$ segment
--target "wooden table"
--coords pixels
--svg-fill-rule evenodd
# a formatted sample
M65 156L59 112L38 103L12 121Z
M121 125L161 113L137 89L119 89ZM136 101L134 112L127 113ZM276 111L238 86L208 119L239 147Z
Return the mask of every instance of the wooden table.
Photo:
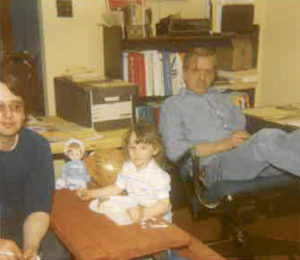
M119 226L110 220L104 215L92 212L88 208L89 202L84 202L79 199L73 191L65 190L59 190L55 192L51 217L51 221L53 230L69 249L74 256L76 260L124 259L128 259L158 252L171 248L177 248L187 246L191 243L191 236L186 232L175 225L171 224L166 228L151 228L143 229L140 224L135 224L127 226Z

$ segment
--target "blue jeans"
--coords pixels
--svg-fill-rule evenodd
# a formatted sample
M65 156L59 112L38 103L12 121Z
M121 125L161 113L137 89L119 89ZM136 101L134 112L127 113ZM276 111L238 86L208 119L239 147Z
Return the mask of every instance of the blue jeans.
M275 168L290 172L300 178L300 129L291 133L287 133L278 129L262 129L255 134L243 144L233 150L219 154L210 164L206 166L206 173L205 182L208 187L217 181L222 180L250 180L260 175L264 176L278 174L281 172Z

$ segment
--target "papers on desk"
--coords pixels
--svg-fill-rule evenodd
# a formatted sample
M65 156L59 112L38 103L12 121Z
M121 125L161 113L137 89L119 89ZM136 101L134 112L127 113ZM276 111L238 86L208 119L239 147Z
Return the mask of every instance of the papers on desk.
M280 120L291 117L300 115L300 105L299 108L295 107L291 110L291 105L287 106L282 106L264 107L260 107L245 109L243 111L246 115L255 116L265 120L274 121Z
M74 123L66 121L56 117L38 117L28 116L28 119L26 123L26 127L32 130L37 132L43 136L51 143L65 142L70 139L73 138L81 140L84 142L87 141L92 141L97 140L103 138L103 135L97 132L91 128L82 127Z
M279 120L277 122L281 124L294 126L299 127L300 127L300 115L297 116L291 117L290 117Z
M132 222L129 216L126 211L131 208L137 207L138 204L137 204L134 200L127 196L112 196L107 200L99 203L99 199L96 199L90 202L89 207L91 211L98 213L106 215L106 216L117 224L120 225L128 225L132 224Z
M274 122L279 124L300 127L300 103L295 103L293 104L279 105L271 107L260 107L245 109L242 111L247 115L254 116L262 119L268 121Z

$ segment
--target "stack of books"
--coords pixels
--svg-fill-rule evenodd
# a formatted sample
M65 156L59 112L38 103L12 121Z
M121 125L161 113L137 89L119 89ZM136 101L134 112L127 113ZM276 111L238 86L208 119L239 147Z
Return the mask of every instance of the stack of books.
M216 86L221 88L233 90L255 89L257 87L258 81L258 73L256 68L253 69L232 71L220 70L217 71L217 75Z
M141 121L146 123L155 124L159 124L160 122L160 111L162 103L163 102L158 101L156 102L147 102L144 104L136 107L136 113L135 113L137 122L138 121Z
M180 89L184 86L183 77L182 64L184 53L153 50L147 50L145 51L126 51L122 53L123 73L123 79L136 84L139 88L138 92L139 96L170 96L178 93Z

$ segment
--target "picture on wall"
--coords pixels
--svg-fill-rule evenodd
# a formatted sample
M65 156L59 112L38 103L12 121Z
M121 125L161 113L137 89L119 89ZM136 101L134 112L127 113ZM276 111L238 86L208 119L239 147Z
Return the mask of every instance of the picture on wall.
M123 8L123 7L128 5L128 3L136 3L142 5L143 0L107 0L108 6L110 11Z

